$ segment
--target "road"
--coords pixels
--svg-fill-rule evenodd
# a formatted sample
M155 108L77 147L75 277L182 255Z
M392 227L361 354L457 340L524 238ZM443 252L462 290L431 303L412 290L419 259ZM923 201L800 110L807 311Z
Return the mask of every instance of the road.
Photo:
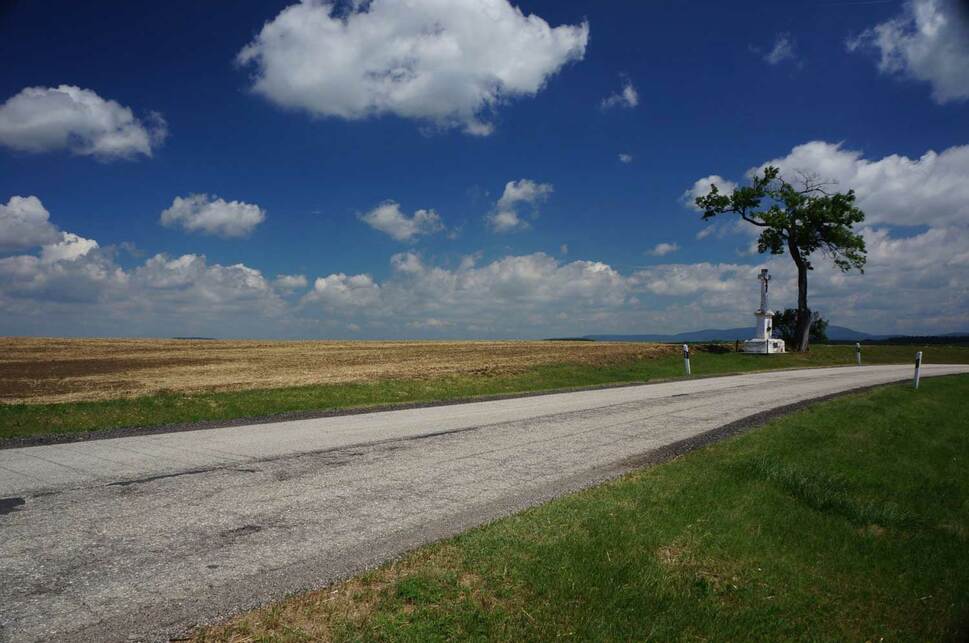
M912 366L868 366L772 372L286 422L0 450L0 639L14 641L53 640L166 640L193 627L301 590L323 586L429 542L616 476L675 450L718 438L725 426L771 410L848 390L911 378ZM969 365L925 365L922 377L969 372Z

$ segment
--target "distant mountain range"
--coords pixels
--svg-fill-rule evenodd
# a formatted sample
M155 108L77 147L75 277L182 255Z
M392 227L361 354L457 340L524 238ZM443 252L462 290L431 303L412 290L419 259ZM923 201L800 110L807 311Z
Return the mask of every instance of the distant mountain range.
M710 341L730 341L751 339L754 331L751 325L739 328L725 329L707 329L674 334L611 335L585 335L583 339L602 341L630 341L672 343L684 343ZM898 335L878 335L866 333L845 327L833 325L829 325L827 329L827 336L830 341L878 341L900 336ZM937 337L962 337L969 336L969 332L954 332L941 335Z

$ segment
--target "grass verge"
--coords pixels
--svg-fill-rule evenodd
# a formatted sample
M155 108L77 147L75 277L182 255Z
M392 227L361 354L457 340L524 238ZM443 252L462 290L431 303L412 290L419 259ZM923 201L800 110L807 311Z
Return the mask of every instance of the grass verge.
M685 640L947 640L966 636L969 620L969 419L969 375L927 379L918 393L900 384L823 403L772 422L758 430L418 550L400 560L343 583L246 613L226 624L196 631L196 641L421 640Z
M268 416L290 412L329 410L371 406L446 401L486 396L622 383L644 382L682 377L683 365L680 356L665 356L606 366L572 365L536 366L520 374L493 376L462 376L428 379L396 379L353 384L339 384L196 394L174 393L91 402L0 405L0 440L45 435L63 435L124 427L145 427ZM853 346L815 346L808 354L791 353L769 357L731 352L694 351L691 359L694 376L716 375L770 369L854 364ZM872 346L865 348L865 364L905 363L911 361L916 350L924 350L926 363L969 363L969 346Z

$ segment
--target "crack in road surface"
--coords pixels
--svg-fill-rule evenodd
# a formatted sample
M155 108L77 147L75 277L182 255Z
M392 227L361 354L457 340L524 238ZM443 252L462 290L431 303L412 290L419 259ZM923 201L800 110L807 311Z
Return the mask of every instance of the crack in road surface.
M415 547L675 455L741 429L743 422L808 400L908 378L911 367L877 366L776 372L366 414L0 450L0 641L169 639L193 627L301 590L320 587L378 564ZM969 372L968 365L923 366L922 377Z

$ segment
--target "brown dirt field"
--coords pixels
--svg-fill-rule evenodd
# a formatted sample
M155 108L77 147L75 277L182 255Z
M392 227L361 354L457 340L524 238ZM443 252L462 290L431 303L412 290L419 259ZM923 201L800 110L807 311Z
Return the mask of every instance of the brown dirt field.
M519 373L536 365L565 364L607 365L676 352L676 346L624 343L525 341L300 341L18 338L0 336L0 403L49 403L131 397L165 391L189 392L243 390L319 384L373 381L377 379L415 379L457 375L498 375Z

